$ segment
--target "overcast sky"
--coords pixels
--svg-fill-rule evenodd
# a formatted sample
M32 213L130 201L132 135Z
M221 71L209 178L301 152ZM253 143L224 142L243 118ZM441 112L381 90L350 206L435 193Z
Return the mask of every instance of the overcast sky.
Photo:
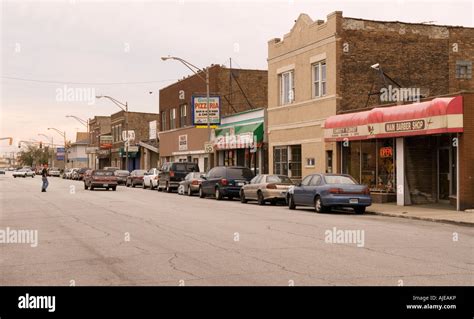
M129 103L130 111L158 112L158 90L190 73L184 66L174 61L162 62L160 56L175 55L186 59L201 68L211 64L226 64L232 58L234 67L266 69L267 40L287 34L300 13L308 13L313 20L326 18L328 14L336 10L343 11L343 16L379 20L414 22L433 21L437 24L474 27L474 9L472 1L453 0L445 1L386 1L318 1L189 1L185 0L165 1L70 1L2 1L1 36L1 80L0 137L14 136L14 147L7 147L6 141L0 141L0 152L17 151L18 140L41 139L37 133L43 133L54 137L58 143L62 137L46 128L53 127L66 131L68 139L75 140L75 132L85 130L80 123L64 116L70 114L84 119L98 115L109 115L119 109L107 100L89 101L85 96L78 101L61 100L63 93L73 92L69 89L82 89L85 93L109 95Z

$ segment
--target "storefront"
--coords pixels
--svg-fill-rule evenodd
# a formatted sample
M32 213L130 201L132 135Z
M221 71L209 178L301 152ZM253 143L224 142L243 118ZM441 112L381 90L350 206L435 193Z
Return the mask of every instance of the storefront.
M267 158L265 146L264 109L258 109L227 116L222 118L222 123L218 128L213 131L212 138L213 146L215 153L216 165L221 166L244 166L250 168L256 173L265 173L268 171L267 164Z
M349 174L361 183L369 186L374 202L395 202L399 205L445 203L459 209L459 149L460 137L464 131L463 112L463 96L445 98L438 98L425 102L387 107L379 107L363 112L343 114L330 117L325 121L325 141L338 142L341 164L341 173Z
M185 127L177 129L163 132L159 132L160 144L160 163L161 165L166 162L194 162L198 164L201 172L206 172L212 167L213 159L212 149L210 150L205 148L208 138L208 130L205 128Z

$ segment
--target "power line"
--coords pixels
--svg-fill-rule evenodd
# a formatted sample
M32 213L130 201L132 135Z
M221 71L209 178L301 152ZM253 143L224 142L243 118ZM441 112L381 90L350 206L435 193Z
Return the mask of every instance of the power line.
M153 81L148 81L126 82L85 82L63 81L54 81L42 80L22 78L5 76L2 76L1 79L9 80L22 81L39 83L56 84L62 84L85 85L125 85L142 84L146 84L159 83L171 81L177 81L177 79L169 79Z

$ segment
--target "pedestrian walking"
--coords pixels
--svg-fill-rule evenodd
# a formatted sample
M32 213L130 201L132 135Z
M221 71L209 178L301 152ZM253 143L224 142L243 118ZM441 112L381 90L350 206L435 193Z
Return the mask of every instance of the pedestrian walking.
M47 165L43 166L42 173L41 172L42 178L42 183L43 181L42 188L42 192L46 192L47 186L48 188L49 182L47 176Z

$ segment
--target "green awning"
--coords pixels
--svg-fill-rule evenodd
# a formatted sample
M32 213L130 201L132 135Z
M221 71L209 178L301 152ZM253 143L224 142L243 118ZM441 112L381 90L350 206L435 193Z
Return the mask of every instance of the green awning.
M215 129L215 133L216 137L222 136L231 135L231 131L233 127L234 130L234 135L239 135L249 133L253 133L254 137L255 135L258 143L259 143L263 141L264 132L264 128L263 121L259 123L250 124L246 125L242 125L231 127L221 128Z

